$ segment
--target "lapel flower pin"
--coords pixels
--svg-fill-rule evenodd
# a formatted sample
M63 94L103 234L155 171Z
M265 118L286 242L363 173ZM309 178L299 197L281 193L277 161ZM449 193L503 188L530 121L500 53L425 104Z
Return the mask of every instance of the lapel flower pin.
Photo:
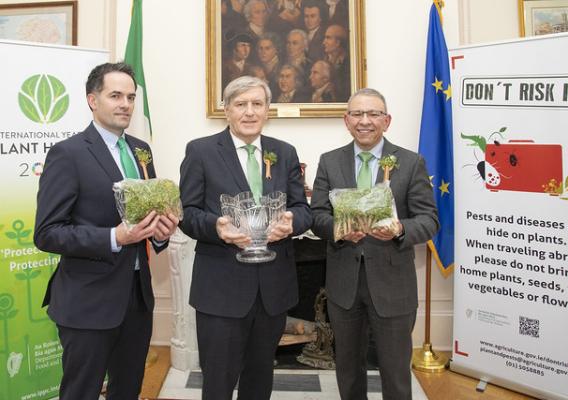
M390 172L394 169L399 167L399 164L397 164L397 157L391 154L383 157L379 160L379 164L382 169L383 169L384 173L384 177L383 181L385 182L390 180Z
M263 156L263 160L265 164L266 168L265 169L265 178L269 180L273 179L272 178L271 173L271 166L276 164L277 162L277 157L276 153L268 151L264 151Z
M135 158L136 157L143 171L145 180L146 179L150 179L149 178L147 170L147 166L152 162L152 159L150 151L140 148L139 149L138 147L134 149Z

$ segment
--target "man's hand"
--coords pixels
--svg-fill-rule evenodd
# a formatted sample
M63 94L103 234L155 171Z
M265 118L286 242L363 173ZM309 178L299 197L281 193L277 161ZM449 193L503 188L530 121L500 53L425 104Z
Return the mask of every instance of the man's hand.
M399 235L403 232L403 227L400 221L396 221L396 229L392 229L388 227L375 228L371 231L370 235L375 238L382 241L388 241L393 239Z
M365 237L367 235L363 232L359 231L353 231L343 236L342 240L346 241L350 241L354 243L356 243Z
M179 223L179 219L174 214L170 213L168 214L159 216L159 218L154 235L153 236L156 241L162 242L168 240L175 231Z
M236 228L232 225L228 218L224 217L217 218L216 227L217 233L220 239L229 244L233 244L241 248L247 247L251 242L251 238L242 233L237 232Z
M160 218L155 211L152 211L141 221L130 229L123 223L119 224L115 229L116 242L118 246L121 246L139 242L153 236Z
M287 237L292 234L293 230L293 213L290 211L286 211L282 216L278 222L272 229L268 237L268 242L273 242L281 240Z

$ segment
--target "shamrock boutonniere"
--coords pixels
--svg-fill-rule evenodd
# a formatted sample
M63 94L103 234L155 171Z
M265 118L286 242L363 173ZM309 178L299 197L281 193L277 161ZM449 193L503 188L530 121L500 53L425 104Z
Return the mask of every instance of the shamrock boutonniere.
M266 168L265 169L265 178L269 180L272 179L271 174L271 166L276 164L277 162L278 157L277 156L274 152L264 151L263 156L263 160L265 164Z
M379 160L379 164L382 169L383 169L384 173L384 179L383 179L385 182L390 180L390 173L394 168L398 168L399 166L397 163L397 157L393 155L388 155L383 157Z
M152 159L150 151L140 148L136 147L134 151L135 156L143 171L145 180L146 179L150 179L149 178L147 170L147 166L152 162Z

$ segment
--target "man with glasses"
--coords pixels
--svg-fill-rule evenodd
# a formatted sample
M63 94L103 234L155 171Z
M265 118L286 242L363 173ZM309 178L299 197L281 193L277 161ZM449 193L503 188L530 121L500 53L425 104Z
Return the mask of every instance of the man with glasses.
M383 95L369 88L357 91L349 99L344 121L354 140L348 145L321 155L313 190L312 209L314 216L313 233L328 241L327 252L326 287L329 314L336 341L336 376L342 400L367 399L367 354L369 327L374 342L382 384L383 399L411 399L411 374L412 334L418 305L416 275L414 261L414 245L426 242L435 234L439 227L436 208L423 157L393 144L383 137L391 122ZM399 167L391 171L390 184L395 200L398 217L395 230L375 228L369 235L359 231L348 232L340 241L334 242L333 225L333 210L328 193L335 188L367 188L383 180L384 171L380 167L379 159L387 156L395 156Z
M268 84L257 78L245 76L232 81L224 90L224 101L228 127L220 133L192 141L187 145L185 158L181 166L180 186L184 217L180 229L197 241L189 302L196 310L197 335L200 363L203 374L202 400L230 400L237 382L240 399L269 399L272 389L274 356L286 323L286 312L298 302L297 278L291 237L302 233L311 227L312 218L301 180L299 161L294 147L282 141L262 135L263 127L267 120L271 94ZM236 232L227 218L221 217L220 196L226 194L233 196L245 191L251 191L256 197L279 191L287 194L287 211L268 236L269 248L277 253L275 261L256 264L244 264L236 261L236 253L251 243L251 238ZM271 174L267 174L264 153L272 153Z

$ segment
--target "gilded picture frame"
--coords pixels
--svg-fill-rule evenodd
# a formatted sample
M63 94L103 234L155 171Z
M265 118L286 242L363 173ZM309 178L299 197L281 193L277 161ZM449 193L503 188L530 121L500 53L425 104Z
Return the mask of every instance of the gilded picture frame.
M564 32L568 32L568 0L518 0L520 34L522 37L527 36L534 36Z
M206 0L207 21L206 26L206 80L206 112L208 118L224 118L222 92L227 83L238 76L253 75L266 79L273 93L269 115L273 118L342 117L345 110L347 100L352 93L366 85L365 27L364 0L339 0L331 12L325 0Z
M56 1L54 2L44 2L26 3L4 4L0 5L0 39L19 40L44 43L66 45L77 45L77 1Z

